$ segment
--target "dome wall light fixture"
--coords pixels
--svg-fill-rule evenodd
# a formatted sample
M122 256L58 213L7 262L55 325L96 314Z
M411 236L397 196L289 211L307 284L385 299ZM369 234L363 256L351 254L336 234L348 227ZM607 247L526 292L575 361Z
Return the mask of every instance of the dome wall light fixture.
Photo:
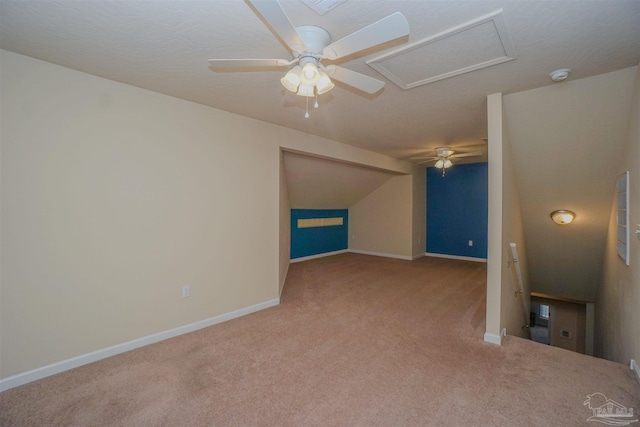
M564 69L559 69L552 72L549 75L554 82L560 82L566 80L569 76L571 69L567 68L562 68Z
M561 210L556 210L551 213L550 216L554 223L561 225L567 225L573 222L575 218L575 213L571 211L563 209L559 209Z

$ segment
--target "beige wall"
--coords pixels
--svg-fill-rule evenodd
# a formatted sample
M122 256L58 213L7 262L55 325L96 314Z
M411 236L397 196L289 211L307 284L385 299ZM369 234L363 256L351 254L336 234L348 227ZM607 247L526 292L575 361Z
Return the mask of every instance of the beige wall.
M278 141L270 127L237 116L2 51L2 230L1 373L4 377L92 351L278 298L278 173ZM191 287L191 297L182 299L180 291L185 284Z
M610 182L612 201L612 208L610 217L602 283L596 301L596 355L615 361L627 364L631 358L640 364L640 240L633 234L640 221L640 67L638 67L634 87L634 94L623 162L617 170L620 174L627 170L630 172L630 204L629 208L631 228L630 239L630 265L626 266L622 259L617 254L616 243L617 239L616 214L616 202L614 196L615 182Z
M381 254L409 258L413 256L413 208L412 204L413 188L413 180L412 175L400 175L392 178L358 202L349 208L349 250L375 254Z
M332 141L92 76L1 50L2 231L0 325L0 377L4 378L94 351L262 303L277 301L288 266L288 224L282 236L278 230L288 222L287 203L280 166L281 147L403 173L412 173L411 164ZM406 242L398 251L411 255L411 175L405 177L410 183L398 187L410 196L402 199L409 226L400 232ZM189 284L192 296L182 299L180 288Z

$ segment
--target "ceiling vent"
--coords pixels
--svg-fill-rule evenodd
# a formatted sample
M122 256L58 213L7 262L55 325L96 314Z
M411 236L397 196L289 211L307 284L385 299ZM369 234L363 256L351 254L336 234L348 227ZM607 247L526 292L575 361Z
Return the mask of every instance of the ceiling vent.
M502 10L494 12L424 39L403 46L368 61L367 64L405 90L516 59L515 49L503 19Z
M347 0L299 0L303 3L308 6L316 12L321 15L325 14L339 5L345 2Z

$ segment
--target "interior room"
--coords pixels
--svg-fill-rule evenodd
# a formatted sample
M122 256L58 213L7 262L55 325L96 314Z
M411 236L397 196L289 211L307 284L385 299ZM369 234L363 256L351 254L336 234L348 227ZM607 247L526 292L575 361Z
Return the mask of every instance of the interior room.
M619 420L635 422L640 406L640 3L634 0L572 1L280 1L96 2L0 0L0 142L1 146L0 267L0 425L397 425L579 425L587 421L610 421L606 408L616 406Z

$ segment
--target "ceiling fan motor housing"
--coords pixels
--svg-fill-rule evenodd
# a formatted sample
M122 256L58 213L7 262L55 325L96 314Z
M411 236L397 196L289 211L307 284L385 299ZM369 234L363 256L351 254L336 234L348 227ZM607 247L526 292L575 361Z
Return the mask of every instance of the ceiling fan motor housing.
M321 56L324 48L331 43L331 35L324 29L317 26L301 26L296 28L296 30L305 45L305 50L299 54L303 57L305 53L309 53L315 56Z
M454 151L450 149L452 148L446 147L440 147L436 149L437 156L442 158L443 157L445 158L450 156L454 154Z

